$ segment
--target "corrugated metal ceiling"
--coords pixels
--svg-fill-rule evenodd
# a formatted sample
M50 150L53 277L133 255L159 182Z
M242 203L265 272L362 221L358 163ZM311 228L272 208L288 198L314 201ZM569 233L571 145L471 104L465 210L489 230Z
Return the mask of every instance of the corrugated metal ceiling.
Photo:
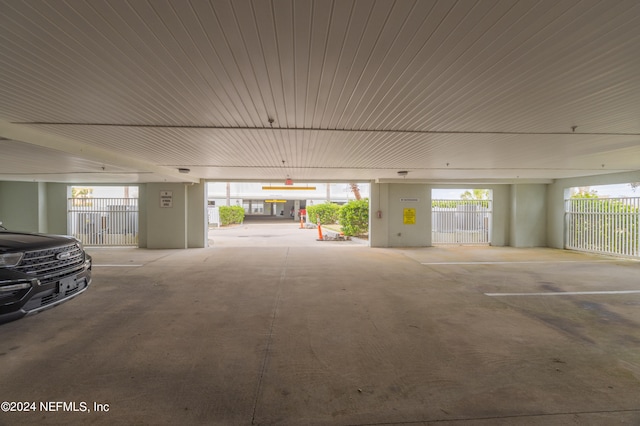
M31 1L1 0L0 4L2 76L0 90L0 180L21 180L31 173L36 180L92 182L204 179L281 180L288 175L297 180L355 180L396 178L396 170L409 170L411 179L447 181L547 181L551 179L640 169L640 2L635 0L437 1L258 0L254 1ZM191 168L190 175L177 174L179 167Z

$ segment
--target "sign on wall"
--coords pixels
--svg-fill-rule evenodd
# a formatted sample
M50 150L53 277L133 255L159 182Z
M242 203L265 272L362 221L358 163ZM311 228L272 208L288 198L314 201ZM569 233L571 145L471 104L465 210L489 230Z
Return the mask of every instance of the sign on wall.
M416 222L416 209L414 208L404 208L403 215L403 223L406 224L415 224Z
M160 191L160 207L163 208L172 208L173 206L173 202L172 191Z

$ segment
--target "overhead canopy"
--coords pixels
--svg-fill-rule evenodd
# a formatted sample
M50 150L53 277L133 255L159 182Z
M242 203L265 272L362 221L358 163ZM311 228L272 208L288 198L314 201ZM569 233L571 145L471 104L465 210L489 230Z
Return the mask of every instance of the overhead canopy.
M636 170L640 169L640 4L637 0L603 1L357 1L340 0L252 1L32 1L0 0L1 72L0 86L0 180L26 180L82 182L132 182L226 180L318 182L410 179L443 182L548 182L552 179ZM406 178L396 175L399 170L408 171Z

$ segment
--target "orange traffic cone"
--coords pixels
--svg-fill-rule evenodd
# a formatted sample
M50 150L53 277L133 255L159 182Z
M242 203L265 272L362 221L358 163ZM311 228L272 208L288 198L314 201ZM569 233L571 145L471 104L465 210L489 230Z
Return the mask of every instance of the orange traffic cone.
M318 232L319 236L318 241L322 241L324 240L323 238L321 225L319 221L317 222Z

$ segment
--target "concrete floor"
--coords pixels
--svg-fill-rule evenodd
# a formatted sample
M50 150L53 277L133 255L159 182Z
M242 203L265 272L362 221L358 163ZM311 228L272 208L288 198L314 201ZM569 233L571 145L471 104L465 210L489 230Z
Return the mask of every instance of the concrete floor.
M88 249L95 258L94 283L85 294L52 310L0 326L0 401L37 402L36 412L0 412L0 424L263 425L567 425L640 424L640 293L551 295L547 293L640 290L640 262L545 249L474 248L371 249L358 242L317 242L317 230L299 230L294 223L249 224L231 229L212 230L212 248L185 250ZM39 403L74 402L81 411L85 402L90 412L69 412L54 404L58 411L43 411ZM108 412L95 412L94 403L108 405ZM540 295L498 295L494 293L544 293Z

